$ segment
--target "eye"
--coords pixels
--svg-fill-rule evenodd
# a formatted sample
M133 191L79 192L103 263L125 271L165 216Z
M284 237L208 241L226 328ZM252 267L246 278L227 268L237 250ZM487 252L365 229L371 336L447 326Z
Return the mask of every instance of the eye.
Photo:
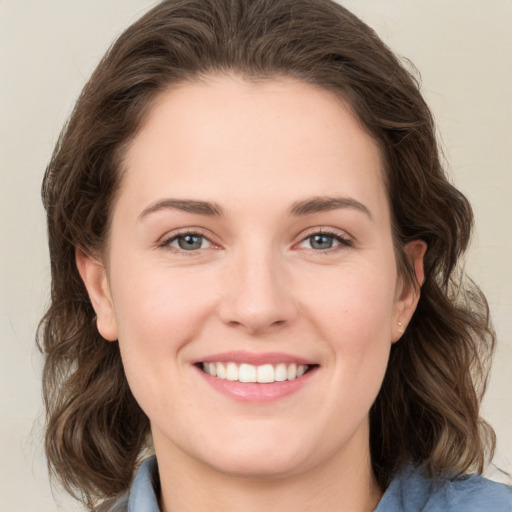
M353 242L337 233L317 232L310 235L304 239L302 241L299 245L301 248L312 249L318 251L323 251L335 248L339 246L351 246Z
M171 238L165 241L164 245L170 247L181 250L186 251L194 251L208 248L213 247L211 243L207 238L200 234L196 233L182 233Z

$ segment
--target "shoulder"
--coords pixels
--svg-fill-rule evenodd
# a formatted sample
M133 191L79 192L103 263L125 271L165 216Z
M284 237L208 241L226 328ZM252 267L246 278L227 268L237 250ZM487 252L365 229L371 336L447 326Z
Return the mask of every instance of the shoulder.
M491 510L494 512L512 512L512 489L506 485L491 481L479 475L473 475L449 481L445 484L445 491L441 494L446 496L448 502L452 505L452 509L455 511L459 510L467 512L486 512Z
M491 481L479 475L470 475L453 479L430 479L423 469L407 466L396 475L374 512L512 512L512 489L508 486Z
M512 487L486 479L479 475L472 475L452 484L450 488L454 497L462 500L462 495L466 495L469 499L483 507L486 506L487 511L490 504L501 504L502 508L508 512L512 512Z

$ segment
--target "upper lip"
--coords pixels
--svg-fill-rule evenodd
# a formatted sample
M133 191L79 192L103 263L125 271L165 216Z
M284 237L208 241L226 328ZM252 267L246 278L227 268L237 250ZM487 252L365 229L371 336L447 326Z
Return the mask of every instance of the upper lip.
M287 353L277 352L256 353L244 351L231 351L208 355L195 361L194 364L203 363L228 362L232 362L240 364L250 364L256 366L267 364L274 364L285 363L290 364L294 363L300 365L311 365L318 364L313 361Z

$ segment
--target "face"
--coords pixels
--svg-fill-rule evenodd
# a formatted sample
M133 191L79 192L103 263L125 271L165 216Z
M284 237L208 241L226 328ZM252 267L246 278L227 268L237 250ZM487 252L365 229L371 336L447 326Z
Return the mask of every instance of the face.
M400 336L398 322L408 323L418 297L398 279L382 165L378 147L340 100L329 93L300 82L285 80L250 84L238 78L214 76L205 82L185 84L161 94L127 152L121 189L114 209L107 253L102 263L82 254L77 261L98 316L98 329L107 340L118 339L130 388L150 420L157 455L201 464L220 472L243 475L286 475L314 468L327 461L342 465L368 455L368 412L380 388L392 343Z

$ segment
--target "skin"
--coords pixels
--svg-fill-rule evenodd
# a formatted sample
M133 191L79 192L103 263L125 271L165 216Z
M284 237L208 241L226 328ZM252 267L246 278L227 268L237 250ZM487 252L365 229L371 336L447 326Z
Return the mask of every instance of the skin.
M113 212L109 244L103 259L77 250L77 264L97 314L99 331L106 340L118 340L130 388L150 420L162 485L161 507L165 511L213 510L224 511L282 510L372 511L382 494L373 477L370 464L368 413L382 383L391 345L400 338L416 307L419 291L401 282L397 271L381 157L378 147L342 102L328 92L297 81L276 79L253 84L234 76L211 76L205 81L177 86L160 95L126 154L122 184ZM211 387L193 363L225 351L245 351L251 354L279 352L312 361L318 366L298 392L266 402L235 400ZM213 202L223 215L190 212L161 202L171 199ZM316 198L344 198L336 208L292 214L293 205ZM406 245L406 251L422 282L423 241ZM198 250L180 250L178 232L200 232ZM311 235L323 231L328 249L312 245Z

